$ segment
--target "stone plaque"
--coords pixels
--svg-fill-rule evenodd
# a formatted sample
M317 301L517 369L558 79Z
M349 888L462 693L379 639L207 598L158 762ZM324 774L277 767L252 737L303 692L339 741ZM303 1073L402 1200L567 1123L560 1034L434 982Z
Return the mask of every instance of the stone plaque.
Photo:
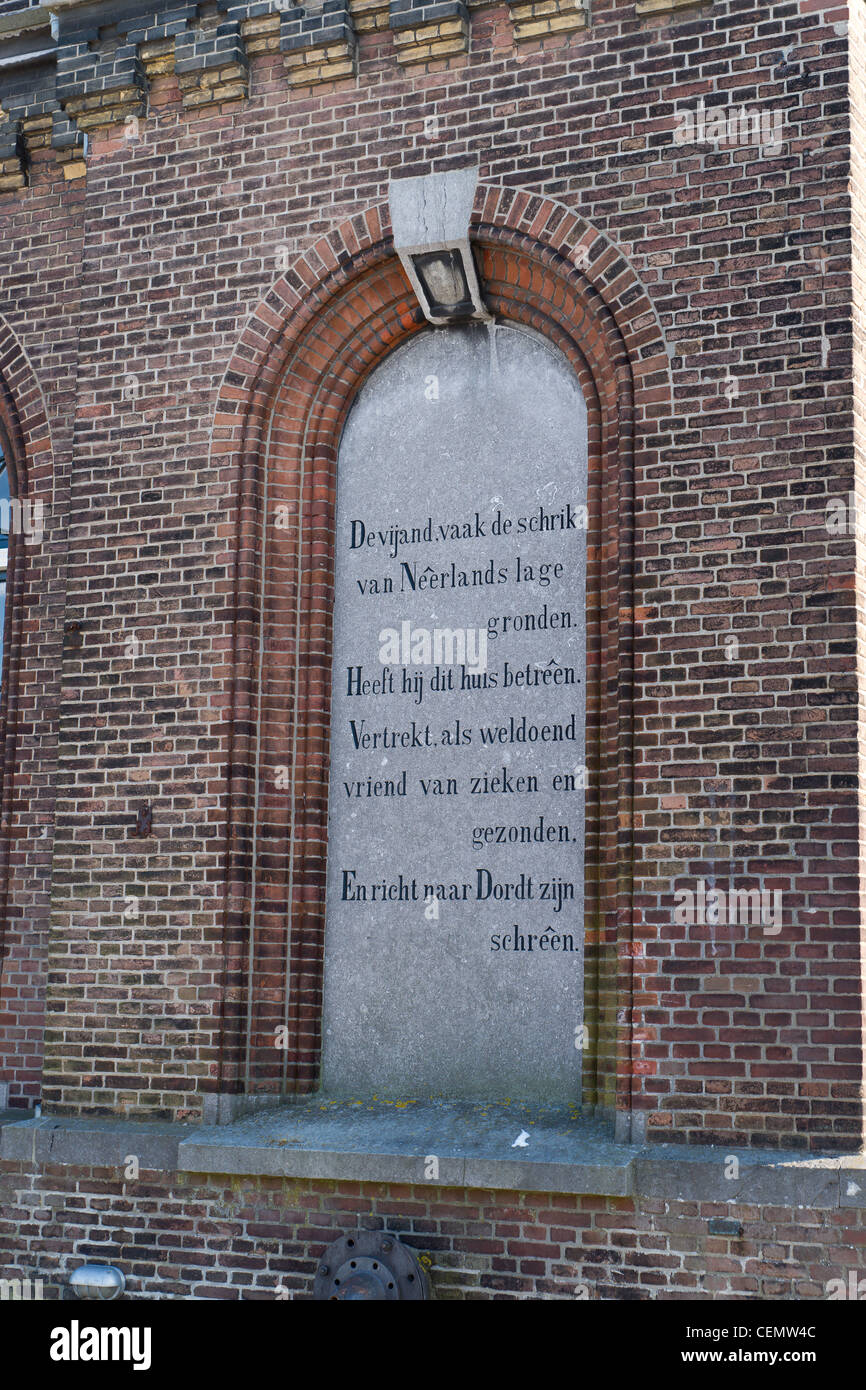
M579 1098L583 981L585 608L587 429L585 404L575 376L560 353L533 333L512 327L484 325L422 332L381 364L358 394L339 451L325 979L323 1085L334 1094L569 1101Z

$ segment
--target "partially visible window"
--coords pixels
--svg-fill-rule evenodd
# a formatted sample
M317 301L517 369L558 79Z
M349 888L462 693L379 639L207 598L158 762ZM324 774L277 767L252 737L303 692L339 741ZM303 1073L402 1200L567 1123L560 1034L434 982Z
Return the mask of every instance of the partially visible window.
M0 447L0 674L2 674L2 636L4 629L10 515L10 501L9 482L5 459Z

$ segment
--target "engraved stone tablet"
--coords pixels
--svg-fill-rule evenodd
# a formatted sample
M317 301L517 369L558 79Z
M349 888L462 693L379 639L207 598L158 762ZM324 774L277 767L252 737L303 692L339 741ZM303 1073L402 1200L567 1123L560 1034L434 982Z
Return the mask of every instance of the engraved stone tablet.
M503 325L423 331L379 366L361 390L348 419L339 451L325 980L323 1085L334 1094L574 1101L579 1097L582 1022L587 422L585 404L573 371L555 348L528 331Z

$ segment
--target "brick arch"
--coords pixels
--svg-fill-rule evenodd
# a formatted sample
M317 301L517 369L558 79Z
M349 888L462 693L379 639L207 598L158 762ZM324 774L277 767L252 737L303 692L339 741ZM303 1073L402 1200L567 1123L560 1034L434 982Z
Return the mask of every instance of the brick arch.
M50 469L52 454L51 438L43 395L23 346L5 318L0 313L0 428L4 433L5 442L10 450L15 495L26 496L32 490L33 480L45 475L45 470Z
M10 964L17 960L22 975L32 972L33 922L19 917L11 921L9 897L10 857L15 835L15 810L27 788L14 785L20 730L20 685L23 643L27 619L25 603L32 566L19 533L10 536L3 642L4 661L0 694L0 1013L9 984ZM6 319L0 314L0 443L7 461L11 496L22 499L50 491L52 476L52 444L43 396L25 351ZM14 1042L11 1057L0 1052L0 1075L11 1078L13 1096L18 1101L25 1090L37 1094L40 1080L37 1071L27 1070L22 1074L14 1054ZM37 1027L41 1017L42 999L28 1002L29 1022Z
M226 913L222 1090L309 1090L318 1073L326 861L331 608L337 452L342 424L359 387L385 354L426 325L392 249L387 207L380 205L332 232L296 262L252 315L222 385L215 423L213 454L232 469L239 490L234 710ZM633 270L613 246L573 213L548 199L481 185L473 214L473 237L488 304L502 320L534 328L561 349L578 376L588 404L590 442L590 530L587 563L588 625L587 740L590 787L587 794L586 1001L591 1044L585 1066L584 1103L627 1115L642 1102L630 1053L636 957L632 942L632 752L634 433L669 408L668 357L655 313Z

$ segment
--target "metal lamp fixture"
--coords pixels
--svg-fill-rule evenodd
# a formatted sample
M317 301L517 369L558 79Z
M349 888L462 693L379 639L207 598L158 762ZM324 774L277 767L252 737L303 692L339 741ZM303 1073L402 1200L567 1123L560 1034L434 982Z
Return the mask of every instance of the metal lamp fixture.
M472 317L476 311L460 252L454 248L441 251L413 256L413 266L426 294L430 310L437 318L452 319L456 317Z
M390 181L389 199L395 248L427 320L437 326L472 320L491 320L484 304L469 238L469 225L478 178L478 166L441 173Z
M77 1299L109 1301L116 1298L125 1290L125 1277L118 1268L110 1265L88 1264L77 1268L70 1276L69 1288Z

